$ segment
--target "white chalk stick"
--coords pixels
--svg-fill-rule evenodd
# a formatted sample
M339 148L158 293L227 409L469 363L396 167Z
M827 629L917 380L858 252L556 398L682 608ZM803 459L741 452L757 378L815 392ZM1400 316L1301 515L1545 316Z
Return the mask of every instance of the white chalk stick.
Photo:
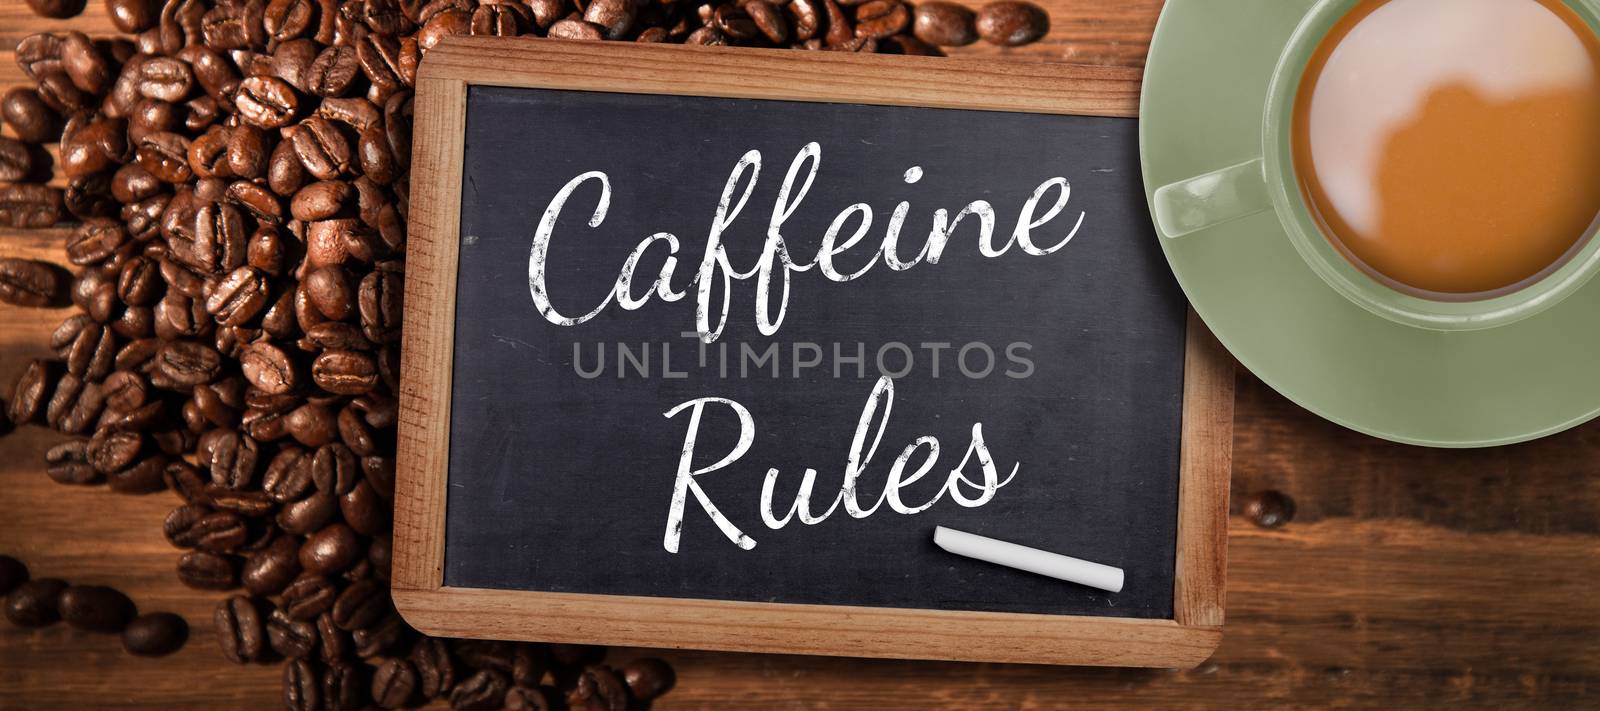
M1112 592L1120 592L1124 582L1124 570L1115 567L1036 549L1008 542L938 526L934 534L934 543L947 552Z

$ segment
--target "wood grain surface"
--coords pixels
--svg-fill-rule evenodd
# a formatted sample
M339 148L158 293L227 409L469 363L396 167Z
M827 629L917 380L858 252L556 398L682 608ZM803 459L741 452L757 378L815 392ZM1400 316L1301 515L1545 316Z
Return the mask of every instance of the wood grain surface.
M1600 695L1600 423L1537 441L1489 450L1432 450L1385 443L1323 421L1280 398L1240 368L1237 382L1226 626L1222 645L1208 663L1186 672L660 651L678 669L679 685L657 708L1308 708L1594 708ZM42 453L58 436L31 427L0 439L0 551L23 558L37 574L119 586L146 610L176 610L197 626L189 644L176 656L148 661L123 654L116 639L55 627L27 632L0 623L0 709L152 708L278 708L278 668L233 665L220 658L208 622L217 595L185 589L172 576L177 553L160 537L160 520L177 502L170 492L139 497L55 485L42 473ZM1046 42L1003 53L1017 59L1063 60L1140 67L1160 0L1045 0L1055 22ZM45 354L44 338L67 311L0 307L0 390L7 390L29 358ZM110 32L98 2L73 21L38 21L19 0L0 1L0 47L41 28ZM1260 530L1239 514L1244 501L1266 489L1284 492L1298 504L1294 520L1278 530ZM0 254L61 260L62 231L0 231ZM7 50L0 58L0 87L17 81L20 75ZM615 660L654 652L617 649Z

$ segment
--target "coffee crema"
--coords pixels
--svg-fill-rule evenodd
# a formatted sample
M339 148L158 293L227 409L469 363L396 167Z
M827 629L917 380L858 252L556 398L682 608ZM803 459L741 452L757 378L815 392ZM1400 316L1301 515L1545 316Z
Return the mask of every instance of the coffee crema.
M1427 298L1458 300L1500 295L1537 281L1577 251L1600 217L1600 37L1562 0L1364 0L1343 17L1318 47L1301 82L1293 114L1293 157L1303 195L1330 242L1363 271L1395 289Z

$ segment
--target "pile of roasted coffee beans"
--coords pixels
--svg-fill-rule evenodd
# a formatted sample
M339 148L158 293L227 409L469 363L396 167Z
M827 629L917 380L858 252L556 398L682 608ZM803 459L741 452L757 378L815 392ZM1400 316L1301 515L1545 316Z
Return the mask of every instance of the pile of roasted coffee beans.
M973 11L954 3L878 0L103 0L114 25L130 37L92 38L78 32L34 34L18 42L16 59L33 86L12 88L0 100L0 116L15 138L0 137L0 225L29 228L78 221L64 248L75 275L43 262L0 258L0 300L21 306L76 305L50 339L57 357L30 362L5 404L0 433L12 424L44 424L74 437L47 451L47 475L59 482L141 494L169 488L183 499L162 524L165 536L178 549L177 578L194 589L234 592L219 604L212 619L225 657L239 663L284 661L283 702L292 709L395 708L444 698L457 709L622 709L645 705L672 687L672 669L655 658L607 667L601 648L432 638L413 631L393 609L388 589L398 367L414 81L421 56L448 34L511 35L933 55L980 40L1009 47L1037 40L1049 27L1045 12L1027 3L1002 0ZM115 591L26 578L25 568L6 607L13 621L50 621L57 615L88 629L120 630L134 653L169 652L181 618L160 615L132 618L132 604ZM69 17L82 10L82 0L27 0L40 16ZM60 143L55 165L42 145Z
M30 579L28 568L11 556L0 555L0 595L5 597L5 616L14 625L28 628L45 627L63 620L73 627L90 632L121 635L123 646L129 653L142 656L162 656L178 650L188 638L187 622L176 614L161 612L139 615L132 601L120 591L105 586L73 585L56 578Z

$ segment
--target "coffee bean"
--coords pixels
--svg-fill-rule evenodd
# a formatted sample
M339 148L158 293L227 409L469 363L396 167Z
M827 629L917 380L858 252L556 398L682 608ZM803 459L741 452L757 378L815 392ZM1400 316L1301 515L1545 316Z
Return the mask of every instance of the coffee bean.
M77 485L99 483L102 479L101 475L88 461L88 440L71 440L55 446L46 451L47 475L54 481L62 484Z
M465 665L477 669L494 669L509 675L515 663L515 644L510 641L465 639L457 641L454 646L456 655Z
M414 632L397 613L391 612L379 621L370 626L350 633L355 654L360 658L367 659L388 655L394 655L403 644L408 641Z
M155 26L158 16L156 8L156 0L104 0L107 13L118 30L127 34L137 34Z
M146 135L137 146L136 159L141 167L157 178L168 183L183 183L194 176L189 159L190 140L176 133L168 132L160 132Z
M204 344L193 341L180 340L168 342L161 347L155 358L159 372L172 382L181 386L192 386L211 381L220 373L222 366L221 355L214 349Z
M337 497L331 494L314 492L302 499L285 504L276 519L277 524L287 532L299 535L308 535L318 530L340 512Z
M62 191L49 186L31 183L17 183L0 186L0 225L18 228L40 228L52 226L61 219L64 207Z
M45 420L48 425L66 434L80 434L93 424L103 408L104 396L99 383L85 381L69 372L56 382L55 389L46 408Z
M41 99L55 111L65 115L69 115L90 110L93 97L77 88L62 68L36 79L37 84L36 89Z
M93 95L102 95L109 89L114 78L112 65L94 44L92 40L82 32L74 31L64 34L61 51L62 65L66 73L76 87L83 91ZM77 2L78 6L82 7L82 0L55 0L59 2Z
M35 90L23 87L15 87L6 92L0 102L0 115L11 127L20 141L30 144L41 143L55 139L54 129L58 120L54 111L43 101Z
M309 657L316 651L318 639L315 624L311 622L292 619L283 609L275 609L267 618L265 626L270 646L275 651L289 659L304 659Z
M523 33L533 22L532 12L525 6L515 3L492 2L480 4L472 13L470 34L478 36L516 36Z
M27 581L29 577L29 571L23 563L15 558L5 555L0 555L0 596L7 595Z
M35 422L44 411L45 405L49 398L51 384L56 377L55 370L57 366L51 362L35 359L24 370L15 385L7 402L7 416L12 423L19 425ZM4 262L0 262L0 275L4 274Z
M283 692L283 707L289 711L320 711L324 708L321 699L322 679L316 668L309 660L292 656L292 661L284 666L282 686Z
M362 71L355 49L347 46L337 45L322 49L309 68L305 79L309 92L323 97L336 97L341 95L352 86L354 80Z
M12 624L21 627L41 627L53 624L61 618L59 605L61 596L68 586L65 581L53 578L41 578L23 582L8 594L5 601L5 616Z
M184 120L184 128L192 132L199 132L206 129L221 119L224 115L223 105L216 99L210 96L203 96L191 100L185 103L187 113Z
M210 178L228 177L230 173L228 162L228 144L231 131L223 126L213 126L189 144L187 154L188 166L194 175L202 180ZM197 195L207 202L214 202L216 197L199 191L216 183L202 183L196 185Z
M409 662L401 658L394 658L384 661L374 672L370 688L372 698L379 706L389 709L397 709L407 704L415 692L418 681L416 671Z
M32 11L39 16L60 19L72 17L80 13L84 7L84 0L27 0L27 4Z
M25 37L18 42L14 50L15 61L27 77L36 81L50 75L64 75L65 71L60 59L62 39L59 35L47 33L36 33Z
M323 180L306 186L296 193L291 203L291 213L294 218L305 221L321 220L333 217L348 206L354 197L352 188L349 183Z
M281 275L284 264L283 243L280 233L272 226L282 220L282 207L275 195L258 183L240 180L229 184L223 199L243 210L256 220L260 227L251 237L247 249L247 263L273 275ZM264 245L265 250L257 254L258 242ZM259 242L269 238L271 242Z
M584 9L583 19L602 28L605 39L621 39L633 27L636 4L628 0L591 0Z
M149 494L165 489L164 472L170 461L161 453L145 457L126 468L107 473L107 479L110 489L115 492L125 494Z
M57 353L65 359L68 373L93 381L106 378L113 366L117 344L111 328L94 323L91 319L68 319L52 338L62 337L66 342L57 348ZM71 333L64 333L71 326Z
M130 370L119 370L110 375L104 382L103 387L105 394L107 408L113 411L126 413L134 410L145 404L149 395L148 383L140 373Z
M249 530L243 517L236 513L227 511L212 511L204 506L190 504L178 508L171 512L165 520L163 530L169 542L180 548L193 548L213 552L225 552L233 550L244 544L249 537Z
M409 659L417 673L418 680L417 688L423 698L431 700L448 692L455 682L454 664L447 644L442 639L427 637L418 641L411 651Z
M253 485L260 455L258 445L254 439L243 433L232 430L215 429L206 433L200 444L201 465L209 468L213 484L227 489L240 490Z
M69 179L67 187L62 193L63 205L70 214L80 219L110 217L117 214L119 205L111 193L111 172L102 172Z
M256 76L271 76L282 80L298 92L309 93L308 79L309 71L319 50L315 42L304 38L288 40L279 45L266 60L257 62L256 66L250 68L249 75Z
M364 131L382 125L385 120L375 105L366 98L354 97L350 98L328 98L323 100L316 111L316 116L345 125L356 131Z
M264 628L260 611L255 600L242 596L233 596L221 602L214 612L213 621L220 647L225 658L235 663L242 664L261 659L266 648Z
M353 643L350 633L341 629L333 622L331 613L324 612L316 616L313 623L316 629L318 640L318 653L321 660L327 663L334 664L341 663L350 655Z
M126 243L128 238L127 232L119 221L105 218L94 218L82 222L68 239L66 245L66 250L69 261L78 265L86 265L96 263L108 258Z
M252 554L246 561L240 578L246 590L256 595L270 595L279 593L292 582L301 572L298 555L302 543L298 537L293 535L281 535L265 548Z
M299 551L300 566L310 573L321 575L336 573L347 568L358 560L365 553L359 537L353 530L343 523L334 523L317 532L309 537Z
M66 127L61 130L61 171L69 178L77 178L106 170L114 163L122 162L128 149L126 123L120 118L92 118L84 113L68 119Z
M332 619L342 629L353 631L367 628L380 620L391 608L387 590L372 580L360 580L350 585L338 596L331 611Z
M1002 0L987 4L977 11L975 26L978 36L990 43L1002 46L1016 46L1032 42L1040 38L1048 31L1049 25L1048 15L1039 7L1030 3L1013 0Z
M398 338L403 306L403 279L400 275L379 271L368 274L361 282L358 292L358 302L363 332L368 340L375 343L392 343Z
M763 0L751 0L743 4L743 8L750 20L761 34L774 44L779 45L787 42L789 31L782 12L777 5Z
M356 286L343 268L330 265L312 271L306 275L304 284L311 304L325 318L336 321L346 319L358 305Z
M749 40L761 34L759 27L745 10L737 5L731 4L725 4L717 7L713 16L713 25L726 36L735 40Z
M848 18L838 3L833 0L823 0L823 11L827 19L827 28L822 40L829 49L852 49L848 46L855 38L855 33Z
M875 39L882 39L899 33L905 29L910 22L911 14L907 7L898 0L871 0L856 7L854 11L856 23L855 31L858 37L871 37Z
M363 480L340 498L340 507L344 520L356 531L365 535L374 535L387 529L390 523L389 506L377 494L370 484Z
M503 708L507 711L549 711L554 707L551 693L544 688L536 687L516 686L509 689L506 694Z
M372 357L360 351L333 350L323 352L314 361L312 367L312 376L318 386L330 392L347 395L356 395L371 391L379 383L376 362Z
M159 263L142 256L135 256L124 263L117 280L117 293L120 300L130 306L147 306L156 302L164 285L161 280Z
M495 711L502 707L509 684L506 676L499 672L491 670L480 670L459 682L449 693L451 708L460 711Z
M606 648L592 645L555 643L548 646L552 660L556 664L563 667L583 667L599 663L604 660Z
M581 40L587 40L596 41L604 39L604 28L594 23L582 20L564 19L556 22L550 26L547 36L552 39Z
M221 4L204 13L201 23L201 28L205 44L220 50L237 49L266 42L265 31L262 26L261 8L258 2L252 9L240 4Z
M247 323L262 311L268 303L270 294L266 276L250 266L240 266L225 277L217 285L206 302L206 310L216 318L219 324L227 326L238 326Z
M672 667L664 661L656 658L641 658L630 662L621 669L622 678L633 698L643 702L648 702L664 694L670 690L675 681Z
M338 433L335 413L325 406L314 403L308 403L286 414L284 423L289 433L301 444L308 447L319 447L333 442L338 438Z
M225 273L243 266L247 258L248 235L245 230L242 213L230 203L214 203L200 206L194 215L193 260L196 265L212 273Z
M35 168L32 150L25 143L9 138L0 137L0 181L7 182L13 182L24 181L34 174Z
M139 67L140 77L137 87L139 94L147 98L168 102L179 102L185 100L191 92L194 84L194 76L188 64L175 57L149 57Z
M1292 498L1276 490L1263 490L1252 495L1244 501L1243 512L1245 517L1257 526L1264 529L1279 528L1293 519L1296 511L1295 503Z
M390 580L392 568L392 541L390 536L380 534L375 536L368 546L367 555L367 561L371 566L374 578L386 582Z
M264 174L268 156L266 134L261 129L247 125L242 125L232 129L228 135L227 150L226 154L229 174L239 178L252 179Z
M234 102L241 118L256 126L267 129L283 127L293 119L299 108L298 100L291 86L279 78L255 76L244 79L240 84Z
M330 579L307 571L284 588L280 596L282 608L291 618L299 620L312 620L330 610L337 598L338 590Z
M615 672L608 667L595 665L585 668L578 678L575 686L568 692L566 701L569 708L574 710L609 711L626 711L628 707L628 697L625 685Z
M362 673L363 666L337 663L329 666L324 672L321 690L324 708L329 711L336 709L354 711L363 707L367 698L368 689Z
M914 12L913 31L916 38L936 46L964 46L978 40L974 12L959 4L942 0L928 0L917 4Z
M549 666L549 655L545 647L526 643L513 644L510 674L512 685L530 687L537 686L543 678Z
M88 454L90 463L100 473L107 474L120 470L132 464L144 446L143 436L136 432L101 430L90 439Z
M276 504L261 491L249 490L243 491L211 484L206 487L206 497L210 505L219 510L236 513L248 519L260 519L271 516L276 508Z
M103 633L119 633L127 626L136 613L134 605L126 595L110 587L90 585L70 585L62 591L58 603L61 616L69 625L87 631Z
M316 487L320 491L330 495L341 496L351 491L360 480L361 474L356 456L349 448L340 443L331 443L318 448L311 459L311 474Z
M296 126L287 136L295 153L308 173L322 180L331 180L350 170L353 155L348 141L334 122L320 115L310 117ZM300 217L305 220L325 219L332 214L330 210L326 215L314 217Z
M262 19L263 27L269 38L278 42L283 42L300 37L312 29L317 9L316 3L311 0L272 0L267 6Z
M465 35L469 33L471 28L471 14L465 10L446 10L433 15L421 28L416 35L416 40L420 50L425 51L432 48L445 37L453 35Z
M139 616L130 622L122 633L123 648L133 655L150 657L167 655L179 650L188 639L188 625L182 617L172 613L158 612Z
M302 350L310 351L331 350L371 350L375 345L365 337L360 327L346 322L329 321L317 324L305 330L304 336L298 344Z
M44 262L12 257L0 257L0 300L13 305L35 307L47 306L59 302L62 289L58 268Z
M227 590L237 587L239 578L235 557L207 551L190 551L179 557L177 568L177 576L183 584L190 588L206 590Z

